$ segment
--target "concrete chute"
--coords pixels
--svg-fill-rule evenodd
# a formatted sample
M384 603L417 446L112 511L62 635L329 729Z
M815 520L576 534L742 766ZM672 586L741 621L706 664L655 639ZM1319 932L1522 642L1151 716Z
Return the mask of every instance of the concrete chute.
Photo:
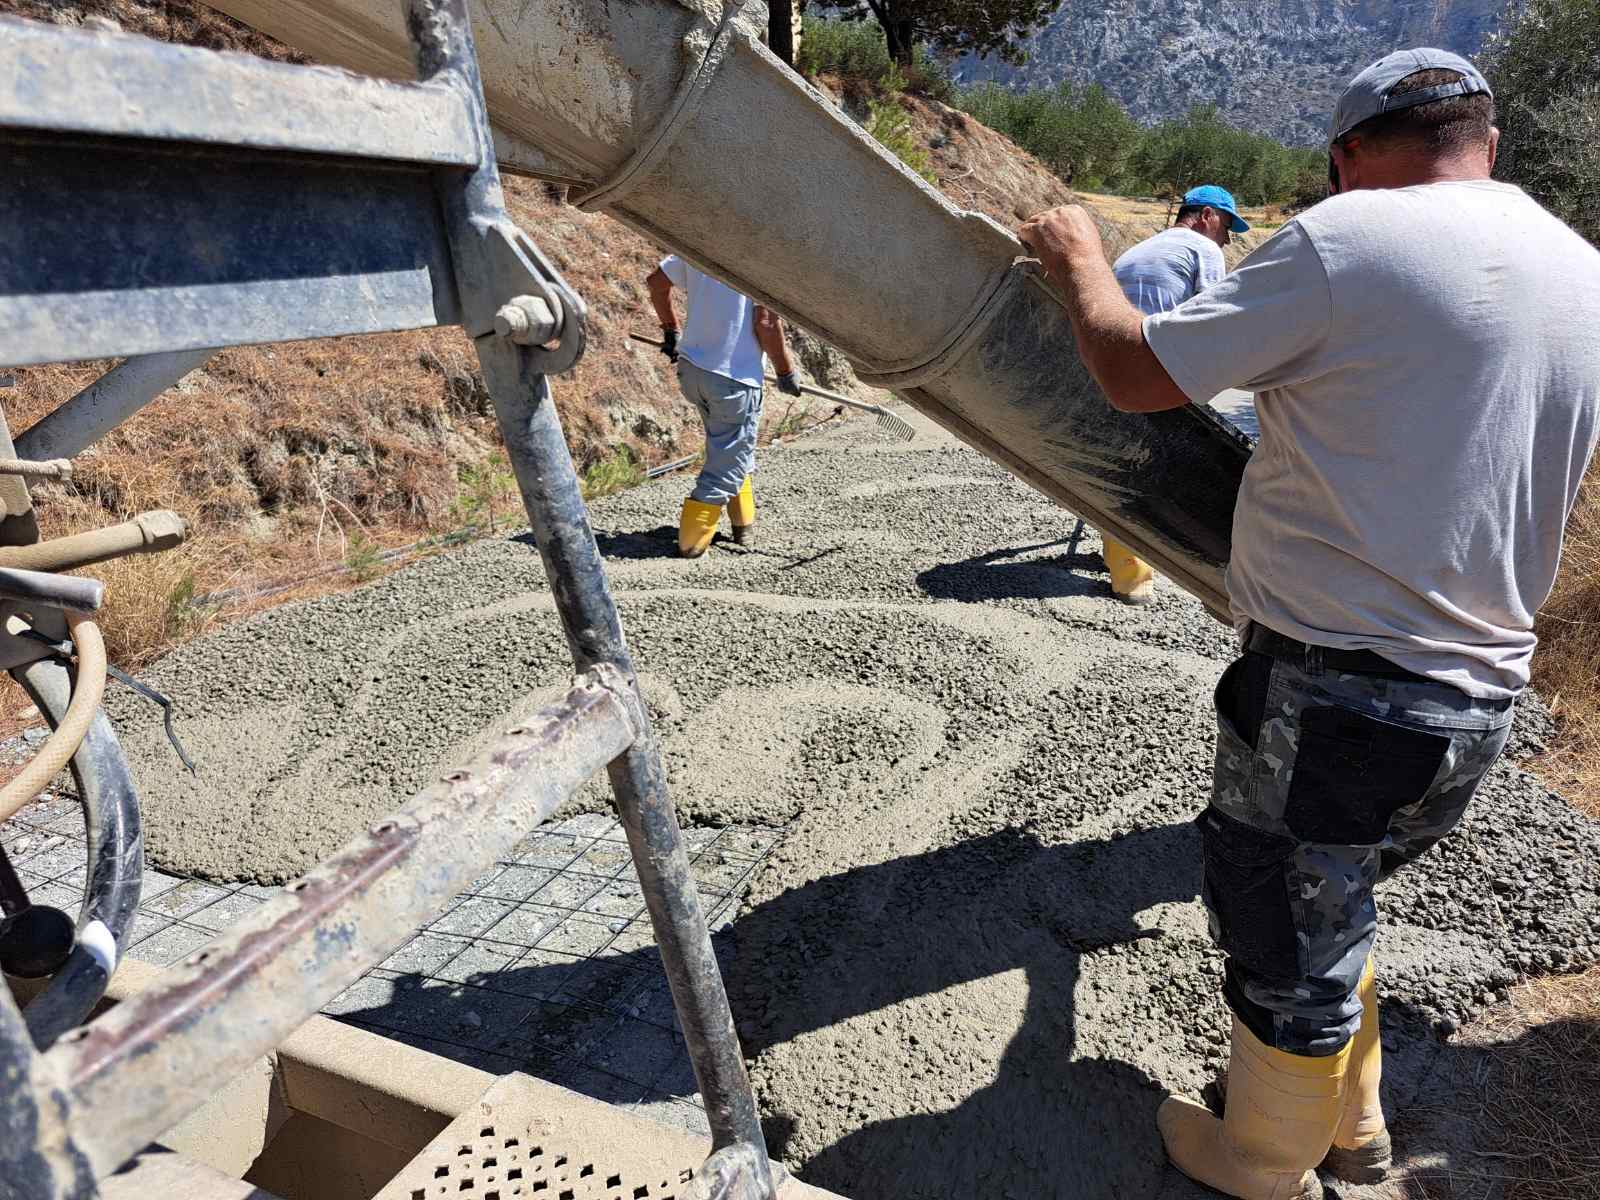
M1224 584L1234 503L1249 441L1201 407L1139 416L1112 411L1077 358L1065 310L1009 232L983 215L959 210L870 139L857 124L777 60L759 41L767 21L762 5L689 5L673 0L474 0L471 7L498 157L504 169L566 183L575 204L607 212L841 348L866 382L891 389L971 445L1143 555L1215 612L1227 611ZM409 76L412 71L400 4L385 0L216 0L215 7L320 59L370 73Z

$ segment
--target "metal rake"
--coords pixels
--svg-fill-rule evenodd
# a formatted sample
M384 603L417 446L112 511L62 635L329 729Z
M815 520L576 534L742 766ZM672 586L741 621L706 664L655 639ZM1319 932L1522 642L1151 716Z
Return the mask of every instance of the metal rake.
M860 401L805 383L800 383L801 391L836 404L871 413L877 417L877 425L882 432L900 441L911 441L916 432L913 426L885 407ZM645 334L630 332L628 336L633 340L660 348L663 343L658 339ZM765 377L771 382L777 383L777 376L769 374Z
M863 402L808 384L800 383L801 391L840 405L875 414L879 430L900 441L911 441L915 435L914 427L894 413L882 406ZM768 375L769 380L776 383L776 377Z

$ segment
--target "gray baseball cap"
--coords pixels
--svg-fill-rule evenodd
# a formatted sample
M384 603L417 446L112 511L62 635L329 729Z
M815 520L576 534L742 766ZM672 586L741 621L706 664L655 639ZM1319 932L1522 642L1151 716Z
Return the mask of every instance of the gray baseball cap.
M1348 85L1337 103L1330 129L1329 143L1335 142L1364 121L1383 114L1458 95L1493 94L1483 75L1465 58L1444 50L1429 48L1416 48L1391 53L1360 72ZM1463 77L1458 81L1391 97L1389 93L1401 81L1421 71L1434 69L1454 71Z

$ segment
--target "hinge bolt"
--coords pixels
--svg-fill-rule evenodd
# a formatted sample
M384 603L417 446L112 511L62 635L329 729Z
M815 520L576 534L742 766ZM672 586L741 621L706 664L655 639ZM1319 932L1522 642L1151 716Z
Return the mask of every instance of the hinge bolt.
M520 345L536 346L546 344L559 333L561 324L559 304L554 307L542 297L524 295L515 297L499 309L494 318L494 327L496 334Z

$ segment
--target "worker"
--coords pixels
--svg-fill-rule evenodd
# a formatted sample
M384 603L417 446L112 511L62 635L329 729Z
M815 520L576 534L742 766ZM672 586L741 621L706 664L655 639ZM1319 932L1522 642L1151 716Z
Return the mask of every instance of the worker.
M802 394L779 319L770 310L670 254L647 278L646 285L662 330L662 351L675 366L681 391L702 415L706 439L705 460L692 491L681 509L678 540L679 554L693 559L705 554L716 534L723 509L727 507L735 543L752 545L756 513L752 484L763 397L763 352L772 359L780 390L795 397ZM683 288L687 298L687 319L681 334L672 299L673 287Z
M1113 273L1126 298L1145 315L1168 311L1221 280L1227 270L1221 248L1230 244L1232 235L1248 232L1250 227L1239 214L1232 194L1217 185L1203 185L1189 190L1183 197L1174 225L1129 248L1113 264ZM1103 553L1114 597L1130 605L1146 605L1154 600L1154 570L1127 547L1102 533Z
M1226 589L1243 650L1216 686L1218 736L1211 802L1198 820L1211 933L1226 956L1223 992L1234 1018L1223 1118L1176 1096L1163 1102L1157 1119L1171 1162L1198 1181L1246 1200L1319 1197L1318 1164L1347 1181L1380 1180L1392 1149L1381 1104L1373 885L1448 835L1503 747L1535 646L1534 617L1555 579L1564 528L1600 426L1600 334L1584 315L1600 312L1600 252L1512 185L1490 179L1499 138L1489 84L1457 55L1426 48L1393 53L1359 73L1338 99L1329 141L1330 197L1289 222L1221 282L1181 308L1146 317L1126 301L1106 263L1093 220L1073 206L1031 219L1021 236L1062 291L1085 363L1117 410L1165 411L1237 386L1256 393L1262 438L1244 473L1235 511Z

